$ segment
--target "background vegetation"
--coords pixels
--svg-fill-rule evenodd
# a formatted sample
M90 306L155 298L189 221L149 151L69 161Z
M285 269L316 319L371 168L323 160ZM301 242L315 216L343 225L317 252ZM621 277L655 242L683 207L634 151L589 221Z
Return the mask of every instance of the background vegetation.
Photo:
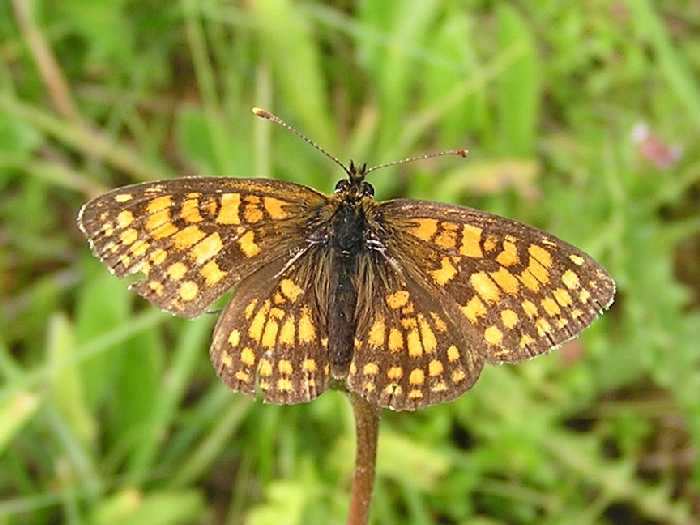
M382 199L400 195L463 203L536 224L587 250L608 267L620 286L615 306L580 339L545 357L517 366L489 367L476 387L456 402L415 413L384 414L373 519L374 524L686 524L700 521L700 468L696 460L700 439L700 209L700 3L680 0L494 2L485 0L321 2L202 0L167 2L124 0L5 1L0 9L0 524L220 523L261 525L341 523L346 509L354 443L351 412L345 399L335 391L304 407L267 407L229 392L215 377L207 351L215 315L187 322L163 314L129 292L92 257L74 222L79 205L103 190L132 182L193 174L275 177L330 190L341 173L313 150L250 113L252 104L275 110L342 157L375 163L422 151L464 145L473 151L469 160L448 159L377 173L373 181Z

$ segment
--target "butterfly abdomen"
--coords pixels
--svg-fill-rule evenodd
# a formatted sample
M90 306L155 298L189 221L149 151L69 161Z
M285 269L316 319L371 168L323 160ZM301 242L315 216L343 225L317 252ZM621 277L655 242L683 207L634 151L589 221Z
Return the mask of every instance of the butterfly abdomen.
M361 207L354 204L342 202L333 216L330 241L331 257L330 280L331 278L328 314L329 346L329 354L332 376L337 379L346 378L354 347L356 324L355 314L358 294L355 284L359 258L363 249L366 220Z

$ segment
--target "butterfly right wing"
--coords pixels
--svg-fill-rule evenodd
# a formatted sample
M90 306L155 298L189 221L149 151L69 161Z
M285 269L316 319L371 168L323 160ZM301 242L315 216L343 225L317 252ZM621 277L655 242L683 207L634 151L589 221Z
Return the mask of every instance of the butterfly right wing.
M407 274L411 276L463 326L477 344L473 350L485 354L491 362L513 362L537 356L574 337L595 320L614 301L615 283L603 267L581 250L548 233L518 222L477 210L446 204L404 199L382 202L378 207L382 227L381 236L387 256Z
M362 263L358 284L358 318L354 353L347 381L348 388L375 405L394 410L412 410L454 399L473 385L481 371L485 357L480 350L479 342L470 339L470 334L432 297L430 292L382 258L368 254Z

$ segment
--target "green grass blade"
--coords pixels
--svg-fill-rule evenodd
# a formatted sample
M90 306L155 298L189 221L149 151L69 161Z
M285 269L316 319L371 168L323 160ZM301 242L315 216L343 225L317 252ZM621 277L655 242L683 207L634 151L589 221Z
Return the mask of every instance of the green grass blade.
M160 447L177 414L177 408L183 397L197 361L206 353L211 330L212 319L203 318L196 321L190 321L184 324L178 344L174 351L169 369L163 377L160 394L150 416L150 420L146 422L142 438L135 449L127 478L131 484L138 484L150 474L149 470L156 459Z
M56 314L50 319L47 346L47 360L50 373L50 396L58 412L83 446L92 446L97 436L97 423L94 419L85 398L83 379L79 368L71 358L75 355L74 330L64 315Z
M41 396L31 392L23 391L19 391L0 402L0 421L2 421L2 425L0 425L0 457L4 451L12 442L26 424L31 421L41 406Z
M520 15L516 9L506 4L500 4L497 11L499 44L503 48L516 46L523 50L521 56L498 78L497 99L498 116L503 153L524 156L530 155L534 152L537 122L539 118L539 106L541 77L539 61L533 35L526 22Z
M657 12L654 4L646 0L629 0L626 4L630 10L641 35L651 43L657 58L660 67L660 71L696 126L700 129L700 85L696 80L691 67L686 59L673 45L663 21Z

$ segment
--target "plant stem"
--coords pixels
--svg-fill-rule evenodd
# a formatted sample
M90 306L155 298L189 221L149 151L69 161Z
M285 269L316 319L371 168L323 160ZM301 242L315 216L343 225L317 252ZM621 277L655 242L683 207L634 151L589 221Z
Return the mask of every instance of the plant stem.
M347 525L366 525L368 521L375 475L375 466L379 425L379 410L356 394L348 393L353 409L356 427L356 453L355 466L348 517Z
M61 116L78 123L82 122L77 106L71 94L70 87L51 48L34 17L32 0L13 0L15 18L39 70L40 75L48 90L49 95L56 109Z

